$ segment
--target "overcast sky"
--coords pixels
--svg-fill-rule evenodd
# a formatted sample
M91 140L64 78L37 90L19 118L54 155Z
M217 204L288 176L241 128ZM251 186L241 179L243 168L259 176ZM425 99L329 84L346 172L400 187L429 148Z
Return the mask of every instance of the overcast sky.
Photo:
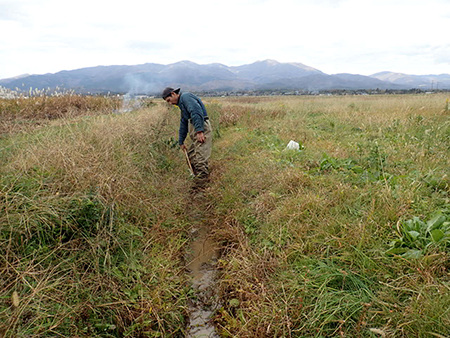
M130 65L146 63L168 64L188 59L199 64L218 63L234 66L252 63L259 60L272 59L281 62L299 62L329 74L348 73L367 75L382 71L392 71L416 75L450 73L450 0L220 0L173 0L169 1L135 0L70 0L0 0L0 79L25 74L41 74L101 65Z

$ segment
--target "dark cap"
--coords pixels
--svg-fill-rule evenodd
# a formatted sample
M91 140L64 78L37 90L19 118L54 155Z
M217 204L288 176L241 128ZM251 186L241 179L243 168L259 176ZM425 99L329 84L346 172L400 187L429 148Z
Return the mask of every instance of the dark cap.
M174 89L170 87L166 87L163 91L162 94L162 98L164 99L171 95L172 91L173 92L177 94L180 92L180 88Z

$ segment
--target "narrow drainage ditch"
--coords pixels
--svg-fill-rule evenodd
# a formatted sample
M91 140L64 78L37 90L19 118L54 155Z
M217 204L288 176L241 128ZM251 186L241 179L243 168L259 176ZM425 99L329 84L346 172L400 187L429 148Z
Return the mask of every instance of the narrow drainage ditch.
M213 240L211 232L205 219L206 218L204 207L204 197L202 193L197 193L194 197L194 202L195 206L192 206L190 218L193 225L191 232L193 239L190 246L190 251L187 258L187 263L186 267L192 281L192 285L195 295L190 302L189 309L190 317L186 337L189 338L219 338L212 321L212 317L215 311L218 307L218 298L216 294L216 267L218 256L218 250L217 243Z

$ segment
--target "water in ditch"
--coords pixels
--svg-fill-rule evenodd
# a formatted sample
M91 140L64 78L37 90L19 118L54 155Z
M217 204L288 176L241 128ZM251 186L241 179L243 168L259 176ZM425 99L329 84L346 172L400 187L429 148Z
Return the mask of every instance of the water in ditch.
M204 196L200 194L196 196L196 200L200 202L195 206L195 210L191 214L191 219L193 226L191 233L193 238L190 248L190 252L187 258L187 269L190 274L195 295L191 301L189 308L190 316L189 323L186 338L219 338L212 322L212 317L218 306L218 298L215 291L216 264L218 257L218 253L217 246L212 237L211 232L203 218L206 218L205 211L200 207L205 204L200 201Z

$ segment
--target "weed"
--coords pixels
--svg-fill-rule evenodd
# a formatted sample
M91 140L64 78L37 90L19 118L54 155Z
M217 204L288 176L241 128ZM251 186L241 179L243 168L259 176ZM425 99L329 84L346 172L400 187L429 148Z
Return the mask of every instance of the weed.
M1 141L2 160L0 186L0 242L3 254L0 259L0 331L4 337L28 336L32 337L71 336L112 337L157 335L183 337L187 297L181 262L185 223L180 211L183 207L183 178L167 169L184 168L184 159L175 152L168 128L177 125L166 110L154 105L128 115L98 115L99 111L91 112L82 102L95 103L94 98L61 97L57 99L45 98L46 102L80 104L80 114L90 118L79 121L76 116L66 116L55 120L51 126L27 129L27 133L16 134L11 133ZM29 102L24 99L18 103L23 113L27 112Z
M389 254L399 254L406 258L418 258L430 252L434 252L437 250L449 250L450 246L450 217L442 213L439 213L426 222L417 217L408 220L397 224L397 228L399 239L392 241L390 245L392 247L386 252Z
M448 286L449 256L448 202L449 130L448 112L442 110L443 95L321 97L317 96L216 98L207 103L211 120L217 127L211 164L211 181L205 193L208 198L205 206L215 237L221 246L217 287L222 302L214 317L222 336L251 337L360 337L380 335L395 337L445 336L450 330ZM97 99L73 97L0 101L9 111L1 116L2 134L0 141L0 243L3 254L0 258L0 331L3 336L184 337L189 297L194 297L182 265L188 236L189 176L175 140L179 119L175 109L154 102L127 114L112 114L107 98L99 99L99 109L88 107ZM290 139L302 144L302 151L284 151ZM27 115L32 109L29 102L39 102L38 118Z
M448 203L448 180L444 174L449 165L448 147L441 140L447 140L447 118L442 112L442 99L417 95L405 97L311 97L283 98L284 115L274 116L268 113L281 103L279 98L240 103L236 98L231 104L242 112L237 122L221 129L222 138L216 142L215 166L220 167L220 180L213 181L212 192L216 198L214 211L221 228L217 234L223 244L220 287L223 307L216 314L223 336L320 337L350 336L361 337L379 334L395 337L445 335L449 328L446 292L448 265L447 219L439 218L420 223L413 215L429 215L440 209L445 216ZM297 140L304 146L302 151L291 153L282 151L290 139ZM395 224L399 225L398 233L392 243L391 254L386 255L386 245L392 238ZM409 259L405 254L421 250L422 259ZM217 100L225 111L231 99Z

